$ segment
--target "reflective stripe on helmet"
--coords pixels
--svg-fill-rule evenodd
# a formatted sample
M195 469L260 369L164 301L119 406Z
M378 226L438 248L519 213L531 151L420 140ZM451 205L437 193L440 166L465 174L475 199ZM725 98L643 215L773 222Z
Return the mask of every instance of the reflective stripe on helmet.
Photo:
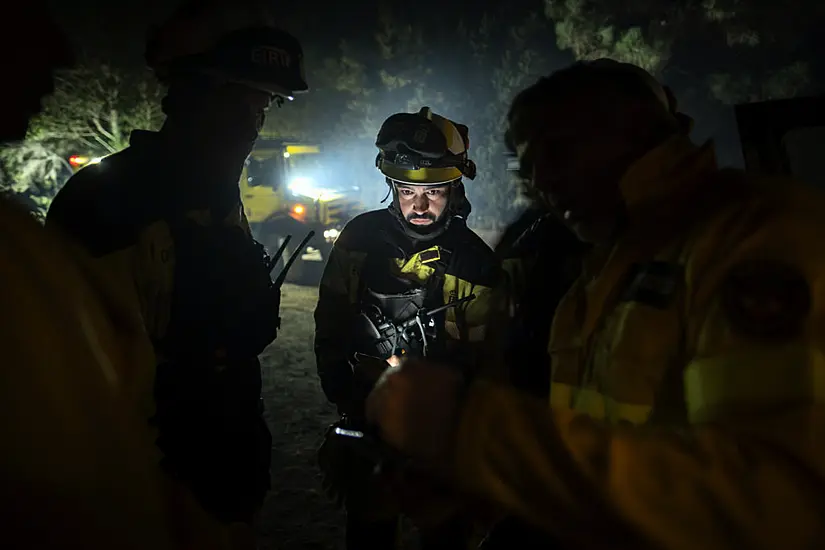
M398 167L386 162L382 162L379 168L382 173L392 180L398 183L417 185L442 185L456 180L462 178L462 173L459 169L454 167L436 168L423 168L416 170L412 170Z

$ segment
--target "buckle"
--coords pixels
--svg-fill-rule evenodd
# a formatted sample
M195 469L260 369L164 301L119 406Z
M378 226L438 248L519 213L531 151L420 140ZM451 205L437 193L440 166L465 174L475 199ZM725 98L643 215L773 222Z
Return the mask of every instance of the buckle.
M441 256L439 247L434 247L434 248L423 251L419 253L419 257L422 264L426 264L434 262L440 260Z

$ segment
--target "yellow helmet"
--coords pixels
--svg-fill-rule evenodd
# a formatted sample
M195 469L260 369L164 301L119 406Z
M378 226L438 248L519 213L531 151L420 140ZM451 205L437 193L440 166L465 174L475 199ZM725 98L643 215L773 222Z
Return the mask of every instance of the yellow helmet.
M379 151L376 161L376 166L389 180L412 185L440 185L459 180L464 176L474 180L476 173L476 167L473 161L468 158L469 139L467 126L456 123L432 112L429 107L423 107L417 114L400 113L390 116L381 126L376 141Z
M154 30L147 41L145 57L147 62L161 81L167 81L171 75L191 73L202 74L266 91L278 96L292 98L294 94L308 91L301 45L295 37L277 27L270 13L257 1L244 0L233 2L217 0L189 0L164 25Z

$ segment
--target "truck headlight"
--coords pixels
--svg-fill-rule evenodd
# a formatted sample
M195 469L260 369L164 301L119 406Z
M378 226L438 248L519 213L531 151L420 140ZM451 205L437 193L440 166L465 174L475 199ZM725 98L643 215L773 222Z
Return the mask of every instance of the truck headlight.
M332 228L333 229L328 229L323 232L324 239L328 242L334 242L340 233L338 229Z
M296 195L300 195L314 198L317 193L314 182L311 178L303 177L294 177L289 183L288 187L291 192Z

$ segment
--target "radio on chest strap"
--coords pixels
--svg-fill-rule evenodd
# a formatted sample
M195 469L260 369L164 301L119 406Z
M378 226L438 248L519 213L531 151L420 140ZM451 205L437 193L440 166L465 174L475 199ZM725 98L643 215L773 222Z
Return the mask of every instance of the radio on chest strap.
M412 272L397 273L390 258L378 253L369 254L365 261L366 271L360 283L359 316L354 333L360 352L384 358L397 353L398 345L404 342L402 353L426 354L428 350L439 349L445 338L443 318L445 306L444 285L451 252L440 247L433 247L410 256L402 265L414 268ZM408 338L420 332L420 338ZM383 258L391 261L378 261ZM424 265L429 269L421 269Z

